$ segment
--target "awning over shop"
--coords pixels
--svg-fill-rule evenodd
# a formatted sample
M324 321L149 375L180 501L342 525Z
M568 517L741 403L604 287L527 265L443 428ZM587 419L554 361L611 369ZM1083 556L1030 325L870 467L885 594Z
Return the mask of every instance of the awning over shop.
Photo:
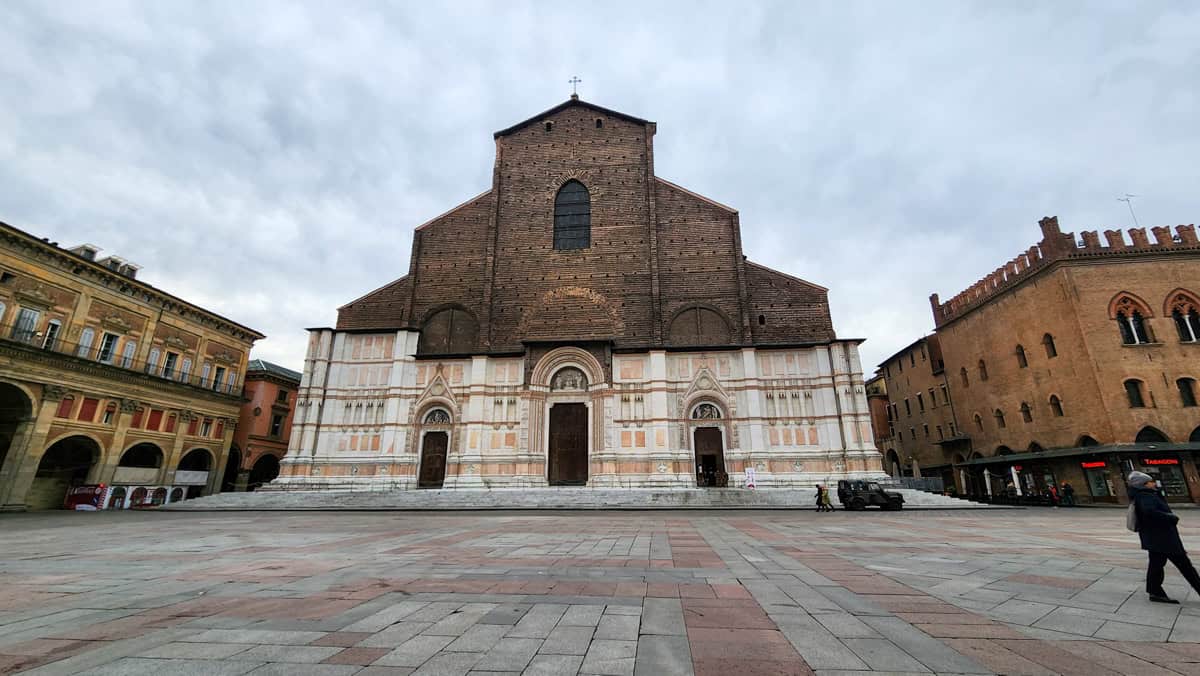
M1026 452L972 459L954 466L994 465L1030 462L1054 458L1081 457L1133 453L1165 453L1195 451L1200 451L1200 443L1192 442L1175 443L1167 442L1114 444L1058 449L1052 449L1040 452Z

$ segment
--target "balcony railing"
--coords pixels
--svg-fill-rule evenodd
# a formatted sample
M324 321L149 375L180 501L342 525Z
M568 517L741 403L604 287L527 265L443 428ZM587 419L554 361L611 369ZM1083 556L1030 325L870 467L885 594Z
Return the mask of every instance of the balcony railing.
M240 394L241 387L234 378L232 382L215 382L213 372L205 375L194 365L185 373L179 362L168 370L162 358L155 364L125 356L114 348L104 352L102 340L97 339L88 346L66 341L58 334L47 336L45 331L34 331L22 325L0 324L0 342L18 343L33 348L96 362L115 368L143 373L160 379L228 395ZM229 371L223 374L224 380L229 381Z

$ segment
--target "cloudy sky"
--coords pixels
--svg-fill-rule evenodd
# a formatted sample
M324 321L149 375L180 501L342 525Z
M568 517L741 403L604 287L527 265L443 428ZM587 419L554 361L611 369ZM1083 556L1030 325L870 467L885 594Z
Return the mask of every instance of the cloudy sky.
M307 327L333 324L336 307L407 272L412 228L489 187L494 148L491 133L563 101L576 74L583 99L657 122L657 174L740 210L745 251L751 259L830 287L835 326L842 337L863 337L866 369L933 327L927 295L949 297L1038 240L1037 219L1056 214L1068 231L1133 225L1119 194L1132 193L1141 225L1191 223L1200 217L1200 6L1196 2L781 3L476 3L354 2L59 2L11 0L0 4L0 220L68 245L87 241L143 265L144 280L267 333L253 355L300 369Z

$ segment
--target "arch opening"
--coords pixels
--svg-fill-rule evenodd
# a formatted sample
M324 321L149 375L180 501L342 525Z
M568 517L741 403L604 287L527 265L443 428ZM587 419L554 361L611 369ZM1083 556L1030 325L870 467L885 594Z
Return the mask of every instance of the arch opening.
M10 447L17 435L18 427L31 420L32 402L23 390L13 385L6 383L0 383L0 470L2 470L7 459L10 454ZM11 454L16 457L15 453Z
M143 442L133 446L123 453L118 464L119 467L151 469L156 469L161 466L163 459L163 452L157 445L147 442Z
M247 491L252 491L263 485L272 481L278 477L280 465L279 460L276 456L269 454L264 454L256 461L251 470L247 487Z
M26 504L31 510L62 508L68 489L85 483L92 468L101 455L101 449L97 442L87 436L75 435L56 441L43 455L40 461L32 484L26 497Z
M1163 432L1151 426L1144 426L1137 434L1135 438L1135 443L1168 443L1169 439Z

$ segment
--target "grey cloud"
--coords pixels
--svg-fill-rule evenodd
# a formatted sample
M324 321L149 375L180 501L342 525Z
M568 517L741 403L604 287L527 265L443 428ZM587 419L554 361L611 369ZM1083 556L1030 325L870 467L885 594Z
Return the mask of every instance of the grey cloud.
M659 175L739 209L748 256L830 288L839 334L867 338L863 358L869 367L931 327L928 293L954 294L1038 239L1037 218L1057 213L1068 230L1129 226L1127 211L1113 197L1127 191L1144 195L1136 205L1143 225L1196 221L1200 47L1200 7L1187 2L1122 4L814 3L573 5L460 3L446 9L403 3L134 2L38 3L0 4L0 99L0 219L64 243L89 241L145 265L146 280L268 333L255 355L300 368L307 326L332 324L336 307L405 273L413 227L489 187L493 132L564 100L569 76L579 74L585 99L659 122L655 160Z

